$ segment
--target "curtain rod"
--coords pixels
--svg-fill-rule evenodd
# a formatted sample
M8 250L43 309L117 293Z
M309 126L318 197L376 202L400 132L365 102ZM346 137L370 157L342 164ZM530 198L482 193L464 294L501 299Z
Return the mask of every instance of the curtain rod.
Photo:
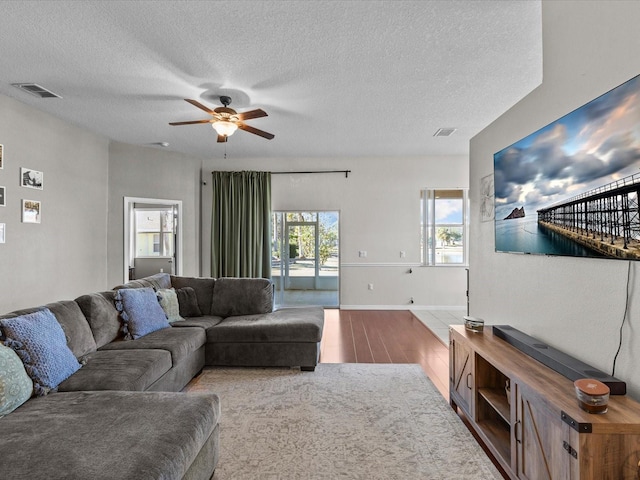
M317 174L338 173L343 173L345 174L345 178L348 178L349 174L352 170L328 170L324 171L286 171L270 172L273 174Z

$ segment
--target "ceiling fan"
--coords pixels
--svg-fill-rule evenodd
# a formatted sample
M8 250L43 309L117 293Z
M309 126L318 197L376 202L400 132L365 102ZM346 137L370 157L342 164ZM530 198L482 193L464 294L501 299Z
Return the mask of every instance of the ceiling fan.
M193 99L185 99L187 102L208 113L212 118L200 120L177 122L172 122L168 124L173 126L180 125L201 124L210 123L216 131L218 135L217 141L221 143L226 142L228 137L232 135L238 128L247 132L255 134L270 140L274 138L273 134L252 127L244 123L245 120L264 117L268 114L261 109L257 109L239 113L227 106L231 103L231 98L227 96L220 96L220 101L224 105L213 110Z

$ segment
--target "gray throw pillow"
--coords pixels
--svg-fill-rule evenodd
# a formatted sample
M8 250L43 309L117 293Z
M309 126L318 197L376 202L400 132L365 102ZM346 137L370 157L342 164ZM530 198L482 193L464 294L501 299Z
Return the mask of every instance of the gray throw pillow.
M195 291L192 287L184 287L176 290L179 306L179 312L181 317L197 317L202 315L200 308L199 308Z

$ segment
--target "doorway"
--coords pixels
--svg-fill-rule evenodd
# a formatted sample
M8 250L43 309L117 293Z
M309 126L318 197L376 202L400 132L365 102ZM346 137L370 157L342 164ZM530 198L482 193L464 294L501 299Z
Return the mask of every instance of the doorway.
M334 211L305 211L303 212L274 212L272 219L273 244L272 253L272 279L274 283L276 306L315 305L326 307L339 307L339 213Z
M152 199L132 197L124 197L124 282L152 275L156 273L182 274L182 202L178 200Z

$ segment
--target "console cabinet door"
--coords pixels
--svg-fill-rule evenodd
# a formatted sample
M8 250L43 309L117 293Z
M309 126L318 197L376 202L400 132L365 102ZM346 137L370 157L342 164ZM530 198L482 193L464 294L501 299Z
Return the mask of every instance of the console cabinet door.
M569 441L571 428L561 420L561 412L557 411L547 403L535 398L528 393L525 386L515 382L516 395L516 420L513 426L513 433L516 444L516 470L518 478L530 480L571 480L579 477L574 476L578 470L577 460L571 454Z
M450 370L451 374L450 383L450 390L455 396L455 403L471 418L476 417L472 413L474 384L473 371L473 350L465 343L452 338L450 341Z

